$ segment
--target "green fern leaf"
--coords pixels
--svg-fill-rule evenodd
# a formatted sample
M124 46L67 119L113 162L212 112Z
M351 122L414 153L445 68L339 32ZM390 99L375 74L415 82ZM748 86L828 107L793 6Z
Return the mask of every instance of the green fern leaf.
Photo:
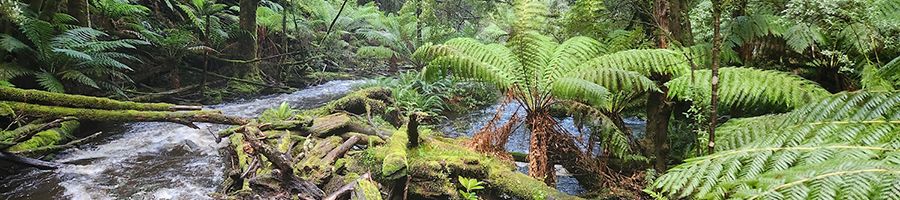
M38 84L46 90L52 92L61 93L65 93L65 89L62 83L52 74L45 72L41 72L34 75L37 79Z

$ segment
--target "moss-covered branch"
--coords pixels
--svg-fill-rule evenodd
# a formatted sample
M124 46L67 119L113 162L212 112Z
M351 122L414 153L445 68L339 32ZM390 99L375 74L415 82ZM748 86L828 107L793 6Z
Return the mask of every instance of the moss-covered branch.
M125 101L120 101L104 98L48 92L45 91L21 89L9 87L0 87L0 100L5 101L11 101L44 105L61 106L65 107L103 109L112 110L128 110L151 111L167 111L190 110L198 110L202 107L196 106L185 106L163 103L140 103Z
M60 118L73 116L83 120L111 122L171 122L183 124L194 128L198 128L191 122L200 122L224 124L239 125L246 124L248 120L241 118L228 116L216 111L200 111L178 112L150 111L120 110L107 110L80 108L72 108L31 104L27 103L4 101L0 101L0 110L8 109L19 115L54 118Z

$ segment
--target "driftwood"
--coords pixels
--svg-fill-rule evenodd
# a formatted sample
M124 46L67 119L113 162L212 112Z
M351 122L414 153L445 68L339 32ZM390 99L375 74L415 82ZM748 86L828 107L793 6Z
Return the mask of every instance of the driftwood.
M123 110L108 110L81 108L73 108L54 106L48 106L17 102L0 101L0 107L6 106L14 112L19 115L53 118L61 118L74 116L82 120L113 122L170 122L182 124L194 128L199 128L191 122L202 122L223 124L238 125L247 124L247 119L224 115L220 112L214 111L165 112L163 111L145 111Z
M91 108L96 109L119 110L157 111L199 110L203 108L199 106L187 106L162 103L140 103L124 101L120 101L104 98L56 93L37 90L30 90L7 87L0 87L0 100L5 101L12 101L24 103L45 105L78 108Z
M324 192L314 184L295 175L292 160L289 156L279 152L256 138L262 135L258 127L254 124L253 124L243 126L242 131L245 135L245 139L253 149L259 152L268 159L269 162L273 164L274 167L280 170L281 174L281 178L285 186L295 193L299 194L301 198L308 199L320 199L324 194Z

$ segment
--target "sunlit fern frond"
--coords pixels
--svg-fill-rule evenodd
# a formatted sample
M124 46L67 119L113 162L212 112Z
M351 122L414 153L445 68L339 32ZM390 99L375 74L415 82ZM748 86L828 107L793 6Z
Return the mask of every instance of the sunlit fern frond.
M638 50L628 50L604 55L590 60L577 67L577 70L590 70L600 68L614 68L637 72L644 76L663 75L669 75L673 77L677 77L689 72L690 68L684 56L676 51L665 49L642 49Z
M653 183L651 189L671 198L716 199L734 198L745 199L874 199L900 196L900 192L893 184L900 180L900 105L900 93L884 92L854 92L837 94L813 103L786 114L772 117L763 117L735 123L745 127L762 126L768 127L746 130L757 137L736 148L719 151L711 155L688 159L684 163L673 168ZM726 124L716 129L726 137L742 136L727 134L727 131L741 130Z
M557 98L573 100L588 104L589 105L604 105L610 94L606 88L596 83L582 79L565 77L553 82L550 90Z
M545 4L537 0L515 0L513 3L514 10L516 17L516 19L513 25L514 32L520 32L535 31L540 29L539 27L544 26L546 21L546 16L548 13L547 8Z
M448 56L443 56L433 60L422 71L427 80L435 80L444 75L449 74L456 77L470 79L475 79L496 85L500 88L508 88L513 85L513 81L510 78L514 76L509 74L490 64L473 59L467 56L459 56L452 55Z
M829 94L826 90L814 82L805 79L801 77L783 72L748 68L726 67L719 70L719 87L718 96L720 109L770 113L772 112L787 111L807 104ZM696 70L693 77L687 76L682 76L667 83L669 90L668 96L684 100L691 100L705 105L709 105L709 95L692 95L698 91L705 92L711 90L711 70Z
M598 41L594 39L586 37L574 37L565 41L557 47L551 56L551 60L549 61L550 67L546 67L543 73L544 78L551 81L561 76L566 72L571 71L576 67L582 63L598 56L603 52L602 47Z

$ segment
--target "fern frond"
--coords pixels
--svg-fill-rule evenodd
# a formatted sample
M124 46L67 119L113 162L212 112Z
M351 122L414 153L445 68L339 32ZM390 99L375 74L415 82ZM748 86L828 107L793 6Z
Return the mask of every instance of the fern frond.
M569 72L582 63L598 56L603 52L599 41L586 37L574 37L567 40L558 46L551 56L550 67L545 67L543 74L544 78L551 81L561 76L562 73Z
M577 67L577 70L588 70L600 68L613 68L637 72L648 77L656 74L669 75L673 77L677 77L690 71L690 67L687 62L684 56L677 52L672 50L662 49L643 49L641 50L630 50L618 52L601 56L590 60Z
M515 9L516 20L513 26L515 32L521 32L536 31L546 22L545 15L547 15L547 9L545 5L539 1L535 0L515 0L513 3L514 11Z
M514 83L508 78L513 76L489 64L472 59L468 57L456 56L443 56L432 61L423 69L423 73L427 80L435 80L443 75L450 74L456 77L470 79L474 79L487 82L496 85L500 88L508 88Z
M837 94L812 103L785 114L733 120L717 128L719 139L739 141L735 137L743 138L744 146L733 142L712 155L688 159L655 181L652 188L669 197L704 199L745 198L818 199L866 199L889 196L900 196L900 190L885 189L885 182L875 181L873 176L892 184L899 178L900 157L900 92L855 92Z
M63 85L53 74L46 72L42 72L34 74L38 83L42 87L46 90L52 92L61 93L65 93L65 89Z
M0 62L0 80L9 80L17 77L22 76L33 73L33 71L18 65L14 63L10 63Z
M582 79L565 77L567 78L561 78L553 83L551 90L554 96L563 99L573 100L585 103L591 105L603 105L610 94L606 88L598 84Z
M747 111L785 111L802 106L825 96L829 94L826 90L817 84L801 77L783 72L748 68L725 67L719 70L719 91L718 96L720 103L720 109L751 109ZM666 83L670 89L668 96L683 100L690 100L697 95L692 95L696 90L709 91L711 87L710 83L711 71L707 70L696 70L693 78L689 76L683 76ZM692 99L703 104L709 104L709 96L701 95L700 99Z
M824 36L820 28L816 26L805 23L797 23L789 28L784 35L787 45L797 52L802 52L818 43L826 42Z
M23 43L19 40L9 35L4 34L0 34L0 48L8 52L18 52L24 50L30 50L31 48L27 45Z
M378 46L362 46L364 47L359 47L356 52L356 55L363 58L386 59L390 58L396 54L392 49L386 47Z
M81 84L87 85L92 87L95 88L99 89L99 87L97 83L90 77L79 71L75 70L69 70L61 73L63 79L68 80L75 81Z

